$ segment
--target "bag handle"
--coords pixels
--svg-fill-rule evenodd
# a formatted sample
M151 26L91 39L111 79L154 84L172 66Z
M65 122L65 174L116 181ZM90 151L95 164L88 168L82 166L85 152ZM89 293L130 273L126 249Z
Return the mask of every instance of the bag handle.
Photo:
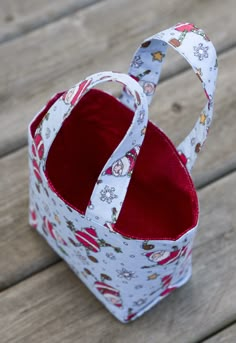
M39 140L43 143L43 147L41 154L37 154L36 159L39 166L41 175L45 175L45 167L48 154L51 146L64 121L70 114L81 98L93 87L101 83L112 81L118 82L127 87L134 98L134 115L130 126L123 139L112 154L103 168L98 178L98 182L96 183L86 210L85 214L88 219L92 219L104 225L104 221L111 221L112 208L115 206L117 217L119 213L129 185L131 174L145 136L145 130L148 120L148 108L147 99L141 86L132 78L129 75L107 71L91 75L67 91L55 102L41 122L34 135L34 141ZM129 174L118 177L112 177L108 172L115 161L119 161L122 156L126 156L130 161L130 167ZM114 172L119 174L119 165ZM103 217L99 218L101 212Z
M148 104L150 104L157 85L159 80L162 66L166 53L168 45L172 47L182 55L192 67L197 76L201 82L207 99L207 103L203 109L200 116L189 134L179 145L177 149L183 161L190 172L196 160L198 154L206 139L212 121L215 85L216 81L218 68L216 52L214 47L210 40L203 30L198 28L194 24L188 23L180 23L172 27L148 38L143 42L134 55L128 72L143 88L148 100ZM129 107L133 108L132 98L125 88L121 97L121 101Z

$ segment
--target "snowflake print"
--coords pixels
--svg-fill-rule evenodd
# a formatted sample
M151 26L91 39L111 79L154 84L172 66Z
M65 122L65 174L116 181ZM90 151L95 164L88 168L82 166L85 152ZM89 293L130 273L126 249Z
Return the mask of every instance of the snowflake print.
M112 260L115 260L116 258L114 254L112 253L106 253L106 257Z
M45 212L49 215L47 216L51 216L50 207L49 209L48 203L47 205L44 201L43 204L42 203Z
M86 257L82 255L78 250L76 253L76 255L80 261L84 264L88 265L88 263Z
M139 116L137 121L139 125L140 124L143 123L145 115L145 111L143 110L142 110L139 112Z
M144 299L142 298L138 300L133 303L134 306L139 306L143 305L146 301L148 299Z
M144 287L141 285L137 285L136 284L135 289L140 289Z
M51 132L50 128L47 128L46 131L45 135L47 139L50 137Z
M208 109L210 110L213 105L213 99L212 95L209 95L208 102Z
M131 67L139 68L143 63L143 61L142 61L140 56L138 55L139 56L135 56L135 57L131 64Z
M194 56L198 57L198 58L201 62L204 58L208 58L208 51L209 47L207 46L204 47L202 43L198 43L200 44L198 46L194 46Z
M117 270L118 276L118 277L123 278L127 279L125 280L130 280L136 276L134 275L135 273L124 268L120 269L122 270Z
M196 142L196 138L194 136L191 140L191 145L194 146Z
M100 200L105 201L109 204L111 203L113 199L117 198L117 196L115 193L114 195L115 189L114 187L109 188L111 187L107 186L104 186L106 187L102 190L101 190L100 194L101 194Z

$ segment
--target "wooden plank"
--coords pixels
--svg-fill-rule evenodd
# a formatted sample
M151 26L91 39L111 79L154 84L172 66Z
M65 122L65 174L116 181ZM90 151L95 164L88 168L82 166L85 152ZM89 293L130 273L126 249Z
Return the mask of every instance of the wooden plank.
M43 239L27 225L28 219L28 185L27 156L26 149L22 152L10 155L9 157L0 161L1 178L0 179L0 231L1 235L0 244L0 290L43 268L59 260L57 256L52 251L45 243Z
M232 343L236 341L236 324L234 324L230 326L223 330L219 333L206 340L202 341L205 343L228 343L232 342Z
M208 0L203 2L176 0L169 2L164 2L160 0L148 0L138 3L134 0L110 0L96 4L52 24L35 31L18 39L1 45L0 50L0 58L1 62L0 75L1 124L2 132L0 138L0 154L6 153L26 143L26 126L30 119L53 93L71 86L85 76L96 71L109 69L113 70L126 71L132 55L142 40L150 35L179 21L187 20L195 22L206 29L219 51L235 44L235 37L227 32L234 32L235 26L235 21L229 9L234 7L234 0L214 1L214 17L212 13L212 1ZM173 53L171 63L167 63L163 73L164 77L172 75L187 65L178 55ZM225 22L227 22L227 30L225 30Z
M1 293L0 298L0 330L2 343L41 342L49 343L63 342L67 343L72 342L110 342L119 343L134 342L141 343L145 342L182 343L196 342L225 326L236 318L236 304L234 300L236 293L236 273L234 273L236 253L235 248L236 240L235 229L236 217L235 210L235 192L231 192L235 188L236 172L200 191L200 199L202 206L201 228L197 237L197 243L194 249L194 275L190 283L174 293L141 318L132 324L125 326L112 317L77 279L62 262L36 275Z
M2 236L0 254L1 279L0 288L4 288L59 260L51 253L49 249L45 249L42 240L37 238L27 225L28 184L27 157L27 151L25 148L0 160L1 176L0 181L0 194L4 195L0 201L0 231ZM235 83L234 72L231 68L235 60L236 49L221 56L219 60L220 65L224 71L220 74L218 85L215 121L214 120L208 143L200 155L193 173L195 181L199 186L214 179L215 175L223 172L224 168L231 166L236 163L236 137L235 133L236 129L235 112L236 87ZM167 131L174 140L178 141L187 131L190 127L201 108L198 100L203 99L202 90L191 72L188 71L161 84L158 89L158 93L152 111L151 118ZM173 104L178 102L182 111L175 112ZM10 229L17 226L18 237L17 242L14 237L15 232ZM189 85L190 79L193 86L183 90L179 85ZM232 76L232 84L228 87L228 81ZM4 257L10 255L11 263ZM169 94L174 95L170 102ZM196 112L196 116L190 114ZM12 252L12 245L15 252ZM219 219L214 213L214 217Z
M33 0L16 1L18 0L1 0L0 5L0 43L2 43L20 36L54 21L71 14L80 9L86 7L100 0L58 0L55 6L55 3L45 0L39 1Z
M219 76L217 82L214 112L214 117L207 141L200 154L193 172L194 179L197 186L200 186L221 175L236 168L236 152L235 148L236 144L236 128L235 113L234 109L236 105L236 71L231 70L236 57L236 49L233 49L219 57ZM178 144L188 133L193 126L206 101L200 83L196 81L194 73L190 70L179 75L160 84L151 110L150 118L160 127L165 131L175 144Z

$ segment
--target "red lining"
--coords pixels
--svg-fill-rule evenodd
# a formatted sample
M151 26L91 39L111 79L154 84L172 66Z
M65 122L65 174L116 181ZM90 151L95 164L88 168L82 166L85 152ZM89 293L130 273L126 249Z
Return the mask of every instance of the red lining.
M198 218L198 202L196 192L192 181L175 148L169 139L153 124L149 121L144 142L139 154L129 187L115 230L125 236L140 239L167 239L176 240L184 233L196 226ZM95 184L103 166L124 136L132 120L133 113L113 97L98 90L91 90L83 97L66 120L51 147L46 164L46 171L49 179L59 195L70 205L81 213L85 212L88 203ZM42 112L31 127L32 135L42 118L48 110L48 105L46 110Z

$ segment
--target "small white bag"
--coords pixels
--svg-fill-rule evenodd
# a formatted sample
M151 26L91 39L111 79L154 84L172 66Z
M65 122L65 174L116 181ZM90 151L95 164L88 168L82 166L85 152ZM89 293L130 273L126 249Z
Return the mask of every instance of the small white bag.
M56 94L35 117L29 126L30 212L30 223L47 241L50 245L67 263L92 292L116 318L123 322L133 320L149 309L175 289L186 283L191 275L191 262L193 241L197 228L199 215L197 194L189 173L206 138L213 114L213 100L217 70L217 61L215 49L206 34L191 23L177 25L145 40L134 56L128 75L111 72L102 72L88 77L67 91ZM207 103L191 132L176 149L168 137L156 126L148 120L148 105L151 101L159 78L162 62L165 56L168 44L175 48L190 64L200 80L207 98ZM106 81L116 81L124 86L121 98L117 99L107 93L92 88L98 84Z

